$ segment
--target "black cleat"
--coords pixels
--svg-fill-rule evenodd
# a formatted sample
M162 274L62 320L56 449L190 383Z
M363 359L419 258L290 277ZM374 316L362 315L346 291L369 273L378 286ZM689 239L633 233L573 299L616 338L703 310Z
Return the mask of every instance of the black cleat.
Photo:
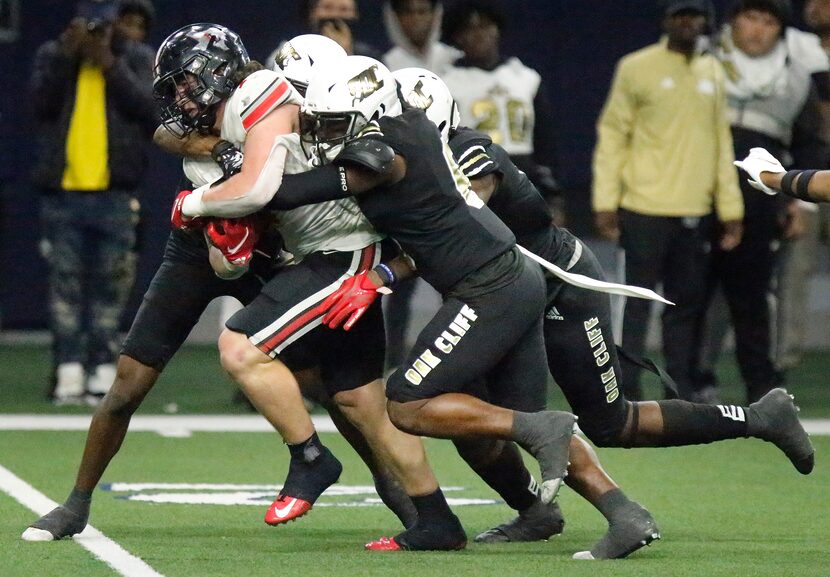
M624 558L641 548L661 538L659 528L650 513L638 504L632 502L627 512L621 514L621 518L609 524L609 529L591 550L575 553L572 559L583 560L618 559Z
M457 516L452 515L438 523L434 522L427 523L419 521L411 528L391 538L384 537L366 544L364 549L372 551L424 551L435 550L448 551L465 549L467 542L467 538L463 528Z
M563 532L565 522L561 510L556 502L547 504L537 501L534 505L520 512L518 516L510 521L487 530L476 536L474 542L481 543L529 542L546 540Z
M775 444L789 459L798 472L805 475L811 473L814 467L814 449L806 432L798 419L798 408L793 402L794 397L781 388L777 388L770 391L759 400L750 405L747 420L748 434Z
M319 456L310 462L292 458L287 477L280 494L287 497L301 499L313 504L326 489L338 480L343 468L341 463L328 448L323 447Z
M22 533L21 538L27 541L49 541L58 540L81 533L87 525L88 515L80 515L62 506L59 506L33 523Z

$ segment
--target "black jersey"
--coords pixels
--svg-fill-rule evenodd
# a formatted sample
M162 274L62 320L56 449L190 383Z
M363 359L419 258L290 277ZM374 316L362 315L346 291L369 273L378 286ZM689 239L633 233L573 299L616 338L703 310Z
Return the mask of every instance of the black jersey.
M407 166L406 175L400 182L390 186L384 186L356 197L362 211L377 231L392 236L413 259L421 277L441 293L447 293L460 281L514 246L515 238L508 228L482 203L473 197L469 206L463 194L474 197L474 192L466 190L468 183L443 145L438 130L420 109L411 109L396 117L381 117L378 122L380 133L374 131L370 137L384 142L405 158Z
M449 142L452 152L463 172L471 179L497 172L501 177L501 182L488 202L488 206L510 229L516 237L518 243L538 255L552 262L556 260L563 247L562 231L552 223L553 216L546 202L526 174L518 169L503 148L495 143L486 135L467 128L462 128L454 132Z

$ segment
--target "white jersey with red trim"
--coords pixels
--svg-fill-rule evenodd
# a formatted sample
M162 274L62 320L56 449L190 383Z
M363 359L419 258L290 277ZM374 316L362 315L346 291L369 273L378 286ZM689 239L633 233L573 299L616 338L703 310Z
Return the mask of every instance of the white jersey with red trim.
M352 197L300 207L286 211L275 211L278 226L287 250L293 254L296 261L313 252L326 251L356 251L384 238L369 223ZM247 133L255 124L280 105L288 103L301 104L300 96L280 73L269 70L262 70L248 76L227 101L221 125L221 136L243 150ZM300 144L299 135L293 133L277 137L287 149L284 173L289 174L304 172L310 169L308 160Z

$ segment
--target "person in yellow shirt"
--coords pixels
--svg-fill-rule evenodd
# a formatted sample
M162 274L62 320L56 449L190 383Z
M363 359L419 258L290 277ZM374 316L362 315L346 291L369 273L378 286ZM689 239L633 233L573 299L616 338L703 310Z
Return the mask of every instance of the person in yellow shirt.
M663 348L668 370L677 382L681 396L688 396L692 389L691 369L694 337L705 294L705 279L710 232L716 216L723 229L719 245L727 251L739 244L744 207L733 162L733 147L726 112L723 70L713 56L700 53L702 37L714 15L709 0L668 0L664 5L664 40L625 56L618 64L613 84L598 123L598 137L593 164L593 206L597 230L602 237L619 243L625 251L625 282L651 288L662 282L665 297L677 304L663 313ZM623 347L634 356L643 355L651 303L633 298L627 302L623 322ZM624 368L624 392L628 399L641 399L638 369L628 363Z
M59 38L42 44L35 56L30 86L36 117L40 151L33 178L41 193L42 251L49 267L49 302L56 382L52 398L59 404L93 401L105 394L115 377L115 359L119 348L118 325L135 277L135 244L138 215L138 191L147 162L144 145L149 143L158 121L152 91L153 49L127 37L122 31L142 19L145 32L155 15L149 0L87 0L78 3L76 15Z

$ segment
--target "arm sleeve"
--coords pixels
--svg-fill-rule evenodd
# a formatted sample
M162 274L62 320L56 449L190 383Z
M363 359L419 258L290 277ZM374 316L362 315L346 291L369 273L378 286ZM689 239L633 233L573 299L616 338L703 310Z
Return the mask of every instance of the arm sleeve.
M153 72L152 54L145 45L129 44L123 54L116 55L114 65L106 72L107 89L120 112L126 117L139 122L144 130L151 135L159 124L159 119L152 94Z
M69 85L74 78L77 62L63 53L57 41L50 41L40 47L35 56L33 64L33 71L30 83L30 89L35 112L38 118L42 120L53 119L59 115L69 92Z
M622 173L630 152L630 142L636 110L636 100L631 88L628 69L623 60L617 67L609 94L597 125L597 141L593 161L593 182L592 203L595 211L617 211L622 195Z
M284 175L282 184L278 192L265 207L272 210L289 210L300 206L348 197L352 195L347 186L343 186L341 178L345 178L345 169L334 165L328 165L310 171L298 174Z
M720 66L715 66L715 74L716 92L717 96L715 121L717 133L717 172L714 195L716 213L721 222L740 220L744 215L744 208L743 197L739 186L737 170L733 163L735 159L732 135L727 113L726 91L724 77Z

